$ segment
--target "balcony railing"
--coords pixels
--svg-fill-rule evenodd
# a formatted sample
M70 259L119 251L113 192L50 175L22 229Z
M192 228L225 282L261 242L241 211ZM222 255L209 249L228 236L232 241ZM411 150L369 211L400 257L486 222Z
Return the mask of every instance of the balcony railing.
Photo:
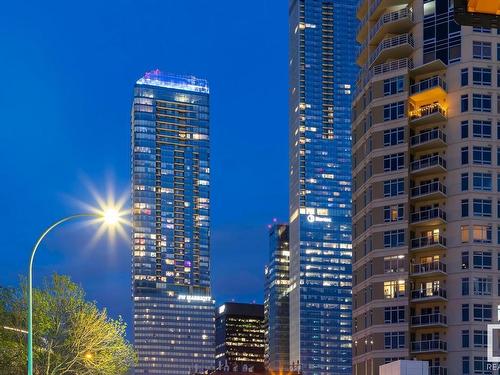
M429 369L429 375L448 375L448 372L446 367L438 366L430 366Z
M360 46L357 52L356 61L359 59L361 55L368 53L367 48L368 47L368 43L369 39L367 38Z
M416 249L425 248L433 246L441 246L446 247L446 238L443 236L440 235L436 236L420 237L411 239L410 243L411 249Z
M437 271L446 273L446 264L443 263L439 261L434 261L432 262L419 264L415 264L411 265L411 273L414 274L421 274L435 272Z
M446 83L441 77L437 76L424 80L419 82L415 84L410 86L410 95L413 95L435 87L441 87L445 92L446 90Z
M416 300L429 299L434 297L438 297L446 299L447 298L447 294L445 289L438 287L439 288L428 289L424 288L417 290L415 290L411 291L411 298L412 300Z
M438 129L435 129L428 131L415 135L410 138L410 142L411 146L415 146L429 142L435 140L440 140L446 143L446 135L442 130Z
M446 196L446 186L444 186L441 182L437 181L429 183L422 185L416 186L410 189L410 197L414 198L431 194L436 193L441 193Z
M402 291L396 290L397 291L392 291L392 293L384 295L384 299L398 299L407 297L407 295L406 291Z
M402 69L412 69L414 66L412 58L404 58L396 60L376 65L367 71L369 72L367 74L365 69L360 70L356 83L356 88L354 92L354 97L356 97L372 77L393 71L396 71Z
M420 326L441 325L446 325L447 323L447 317L444 315L440 313L434 313L432 314L428 314L413 316L411 318L411 325L414 326Z
M436 103L435 102L434 104L423 106L415 110L409 112L410 121L413 121L430 116L434 114L440 114L444 117L446 118L446 111L440 104Z
M384 50L400 46L405 44L409 44L410 46L414 48L414 40L411 34L406 33L385 39L381 41L375 50L371 55L369 61L369 66L373 63Z
M397 11L386 13L381 17L379 19L375 25L370 29L369 37L370 41L376 33L377 34L381 27L386 24L400 20L404 18L409 18L412 22L414 18L412 8L407 7Z
M373 14L380 4L382 0L374 0L371 4L368 11L368 15L371 16Z
M364 26L365 28L368 18L368 14L363 17L363 18L359 23L357 27L356 33L356 37ZM364 1L366 0L362 0L359 2Z
M442 156L437 155L429 157L413 161L410 165L410 170L412 171L416 171L427 168L436 166L440 166L445 169L446 169L446 160L441 157Z
M369 0L358 0L356 7L356 11L358 12L362 5L363 7L364 5L363 3Z
M439 340L427 340L425 341L417 341L411 342L411 352L416 353L430 352L443 351L447 351L447 344L445 341Z
M441 219L445 221L446 221L446 213L443 209L439 208L434 208L426 210L411 213L410 218L410 222L412 223L416 223L430 220L435 219Z

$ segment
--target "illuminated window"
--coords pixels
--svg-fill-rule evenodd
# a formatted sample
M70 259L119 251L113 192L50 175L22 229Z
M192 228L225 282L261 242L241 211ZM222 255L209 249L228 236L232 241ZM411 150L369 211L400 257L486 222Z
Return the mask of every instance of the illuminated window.
M491 243L492 239L492 226L490 225L473 225L473 242L478 243Z
M468 226L464 225L463 224L460 228L461 236L461 241L462 243L466 243L469 242L469 230Z
M405 280L395 280L393 281L388 281L384 282L384 297L388 299L392 299L402 297L405 295Z

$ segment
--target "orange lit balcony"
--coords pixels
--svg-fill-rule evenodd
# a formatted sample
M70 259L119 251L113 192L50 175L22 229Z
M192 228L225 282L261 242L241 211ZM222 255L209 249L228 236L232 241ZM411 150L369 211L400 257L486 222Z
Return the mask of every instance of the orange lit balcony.
M438 101L445 98L447 93L446 90L446 83L440 76L435 76L428 79L419 82L411 86L410 87L410 99L416 102L431 102Z
M418 134L411 137L410 140L410 147L414 150L423 150L446 146L446 135L442 130L438 129L433 129L433 130L422 132Z
M417 109L413 110L409 112L409 118L411 123L417 125L421 125L436 122L443 121L447 119L446 109L442 105L438 103L434 103L432 104L423 106Z

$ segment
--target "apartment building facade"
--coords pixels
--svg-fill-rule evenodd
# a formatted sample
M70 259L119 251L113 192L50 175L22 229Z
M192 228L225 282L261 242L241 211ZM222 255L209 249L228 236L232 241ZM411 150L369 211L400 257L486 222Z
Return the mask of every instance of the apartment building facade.
M497 323L497 307L500 302L500 149L500 37L495 29L461 27L453 20L453 0L360 0L357 11L360 22L356 38L361 45L356 62L361 67L353 102L353 374L378 374L379 366L397 359L416 359L428 361L430 374L492 374L486 356L487 324Z

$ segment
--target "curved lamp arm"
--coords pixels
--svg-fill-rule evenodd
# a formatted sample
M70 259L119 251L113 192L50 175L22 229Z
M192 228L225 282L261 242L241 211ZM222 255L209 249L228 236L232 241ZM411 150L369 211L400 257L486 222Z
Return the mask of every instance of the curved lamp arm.
M98 218L103 216L101 214L93 213L86 213L82 214L78 214L69 216L62 219L56 222L46 229L38 239L33 248L31 255L29 264L28 283L28 375L33 375L33 338L32 315L32 307L33 303L32 298L32 272L34 257L39 245L49 232L59 225L71 220L84 217L94 217Z

